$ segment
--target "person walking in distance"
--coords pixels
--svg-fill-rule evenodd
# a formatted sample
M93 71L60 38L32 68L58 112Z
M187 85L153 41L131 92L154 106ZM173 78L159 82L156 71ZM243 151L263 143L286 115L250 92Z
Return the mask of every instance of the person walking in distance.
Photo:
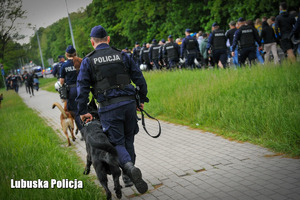
M290 38L290 35L293 29L293 27L296 21L295 18L290 15L289 14L287 11L287 5L285 2L281 2L279 7L280 13L276 18L275 21L275 30L276 34L280 40L280 44L281 48L284 52L285 53L287 53L288 58L291 62L295 62L296 60L293 50L293 44ZM280 29L280 33L279 31Z
M239 45L239 59L238 57L241 67L245 62L248 57L251 66L253 63L256 58L256 47L257 49L255 42L257 42L261 51L261 42L258 33L254 27L246 24L245 20L243 18L239 18L238 23L238 29L235 34L234 36L232 48L232 56L236 56L235 55L234 49Z
M194 37L191 36L191 29L186 29L185 32L186 37L182 40L180 56L181 58L185 57L186 58L186 62L185 63L187 68L195 69L195 65L194 61L197 57L200 51L199 49L199 45L197 41Z

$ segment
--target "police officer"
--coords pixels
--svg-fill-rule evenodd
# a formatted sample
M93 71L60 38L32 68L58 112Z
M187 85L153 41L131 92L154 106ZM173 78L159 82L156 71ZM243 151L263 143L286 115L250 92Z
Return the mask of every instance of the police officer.
M191 30L190 29L186 29L185 32L186 37L183 40L181 46L181 58L186 57L186 66L189 68L195 68L195 65L194 60L199 57L198 56L200 51L199 49L199 45L196 39L189 34L191 34Z
M131 59L132 57L132 55L129 49L128 48L127 46L124 51Z
M239 44L239 58L240 65L244 65L245 62L248 57L248 59L250 63L251 66L252 61L255 60L256 56L256 46L255 41L258 43L260 51L262 49L261 46L261 42L258 33L253 26L246 25L245 21L243 18L239 18L238 23L238 29L235 34L232 47L232 53L231 51L233 58L235 55L234 50L237 46Z
M59 55L61 56L58 56L59 63L54 66L53 69L52 73L55 78L56 76L58 80L60 77L60 70L62 65L65 61L65 59L63 55Z
M77 78L77 74L78 74L75 66L74 65L74 60L73 60L76 55L76 51L72 45L69 45L66 50L65 54L67 58L67 62L63 63L61 67L60 76L60 81L61 85L67 84L66 85L68 89L67 102L67 110L71 112L75 119L75 123L76 123L78 129L81 130L82 127L80 117L78 113L77 104L75 100L77 95L76 84Z
M140 60L140 56L141 48L139 42L136 42L135 44L135 48L133 49L133 53L132 55L137 67L139 68L141 64Z
M167 58L163 53L166 42L165 39L162 39L159 43L160 47L159 52L159 62L160 66L168 68L167 67Z
M235 21L231 21L229 24L230 29L225 33L226 38L229 40L230 48L230 54L232 50L233 51L235 52L235 56L231 58L233 58L233 63L235 66L235 67L239 66L238 59L238 53L237 48L233 50L232 49L233 41L235 32L237 31L236 24L236 22Z
M159 62L159 53L160 45L158 44L156 39L153 39L152 42L152 44L149 50L149 55L150 63L153 67L151 68L154 70L160 69Z
M19 76L21 75L14 75L11 77L11 82L13 90L14 89L17 94L19 90L19 83L17 83L23 79Z
M280 46L284 53L287 53L288 59L293 62L296 61L295 56L293 50L293 44L290 38L290 35L293 29L293 27L296 21L295 22L295 18L290 15L289 14L287 11L287 5L285 2L281 2L280 5L279 10L280 8L280 15L277 16L275 20L275 32L278 36L280 40ZM280 29L280 34L279 32Z
M87 104L91 85L93 88L93 93L95 97L100 104L99 114L103 129L108 135L109 140L115 147L118 153L120 165L124 173L128 176L135 186L139 193L146 193L148 189L147 183L142 178L141 170L134 166L136 157L134 147L134 138L139 130L137 120L135 94L136 94L134 86L130 84L131 80L139 87L141 103L140 107L143 108L144 102L148 102L147 93L147 85L142 73L136 66L132 58L129 58L125 53L113 48L109 46L110 41L110 37L102 26L100 25L92 28L90 36L91 38L91 43L95 50L86 56L81 65L77 81L77 99L80 116L83 122L92 120L92 115L87 112Z
M226 68L227 57L227 53L226 38L224 30L219 29L219 25L215 22L212 26L212 32L209 37L207 45L207 49L209 52L211 47L212 51L212 52L214 63L218 65L219 61L221 61L223 69L224 68Z
M145 42L143 46L141 49L140 55L140 59L141 63L146 64L147 66L147 70L152 70L152 65L150 63L149 52L150 44L148 43L146 44Z
M178 44L174 42L173 37L174 36L170 35L168 37L168 43L165 44L163 51L163 56L164 54L167 58L168 60L168 69L172 70L173 69L177 67L179 61L180 49L179 45Z

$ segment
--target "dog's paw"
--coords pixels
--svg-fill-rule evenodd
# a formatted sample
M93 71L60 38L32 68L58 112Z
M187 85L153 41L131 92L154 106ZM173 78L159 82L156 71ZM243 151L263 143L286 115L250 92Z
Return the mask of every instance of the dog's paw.
M73 143L76 139L76 138L75 136L73 139L72 137Z
M90 173L90 169L85 169L83 173L84 175L88 175Z
M122 198L122 194L121 189L119 189L115 191L117 198L120 199Z

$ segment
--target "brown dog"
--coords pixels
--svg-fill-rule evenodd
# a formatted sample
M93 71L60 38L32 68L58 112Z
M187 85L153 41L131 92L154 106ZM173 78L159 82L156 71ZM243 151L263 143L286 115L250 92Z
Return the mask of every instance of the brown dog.
M66 105L66 101L65 103L64 110L62 107L58 102L55 102L52 107L53 110L56 107L58 107L61 112L60 118L61 122L61 124L63 131L67 138L68 142L68 146L71 146L71 143L68 134L68 130L70 131L72 138L73 141L75 141L76 137L74 135L74 119L70 112L68 111L67 110Z

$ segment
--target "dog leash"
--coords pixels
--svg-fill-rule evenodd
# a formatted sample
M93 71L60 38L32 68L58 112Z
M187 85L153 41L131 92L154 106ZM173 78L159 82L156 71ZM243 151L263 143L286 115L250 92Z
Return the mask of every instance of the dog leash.
M159 120L158 120L155 118L149 115L146 111L142 109L140 105L141 105L139 93L140 88L138 87L140 86L136 86L136 102L137 106L141 113L142 117L142 122L143 128L148 135L153 138L158 138L160 136L161 132L161 126ZM157 135L156 136L152 136L151 133L150 135L146 128L144 117L144 113L150 118L156 120L158 123L159 127L159 131Z
M155 118L151 116L144 110L138 106L138 107L141 112L142 118L142 122L143 128L148 135L153 138L158 138L160 136L161 132L161 126L159 120L158 120ZM144 117L144 113L150 118L155 120L157 121L159 126L159 130L158 134L154 136L150 134L149 133L146 128Z

